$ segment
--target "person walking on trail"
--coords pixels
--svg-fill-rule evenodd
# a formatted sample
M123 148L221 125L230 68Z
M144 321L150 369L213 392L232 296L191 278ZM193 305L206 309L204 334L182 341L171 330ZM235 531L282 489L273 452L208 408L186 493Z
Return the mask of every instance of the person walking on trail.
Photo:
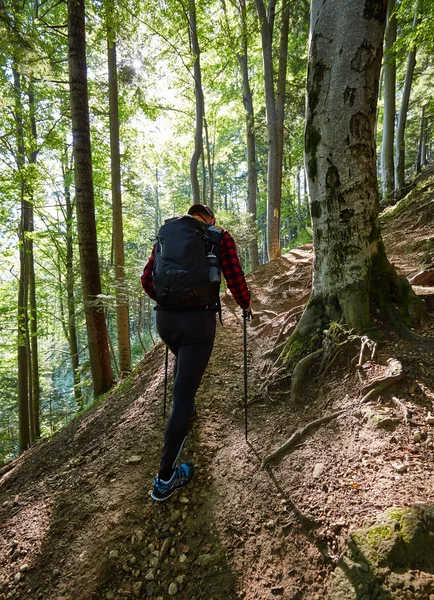
M195 409L194 400L213 348L216 328L216 313L221 313L219 296L220 270L222 271L231 292L238 305L248 313L251 309L251 297L238 256L234 239L229 232L215 225L215 218L212 209L202 204L193 204L186 215L168 219L160 229L150 257L141 276L142 285L146 293L157 302L156 311L156 323L158 334L176 358L175 362L172 407L166 426L159 471L155 478L151 496L154 500L163 501L170 497L174 491L187 485L193 477L194 467L190 461L177 465Z

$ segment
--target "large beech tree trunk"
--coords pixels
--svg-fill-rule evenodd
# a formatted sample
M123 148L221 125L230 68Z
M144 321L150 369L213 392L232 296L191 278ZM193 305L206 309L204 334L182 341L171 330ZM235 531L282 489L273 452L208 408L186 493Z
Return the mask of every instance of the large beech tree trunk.
M419 304L406 280L401 280L386 258L378 221L379 203L376 173L376 150L374 134L378 89L386 15L387 1L339 0L325 3L321 0L312 0L307 90L307 115L305 137L305 152L313 229L314 257L313 287L311 298L294 334L287 345L286 353L299 335L305 337L332 321L343 321L350 327L360 331L370 325L372 306L376 317L394 318L394 304L403 305L404 310L417 312Z
M107 330L103 308L100 304L101 284L98 257L94 202L90 137L85 36L85 19L84 0L68 0L68 36L70 96L73 142L78 237L79 243L80 263L90 362L93 385L95 395L99 395L110 389L113 383L113 376L110 361Z
M382 182L383 197L387 197L394 189L394 142L395 120L396 72L396 61L395 56L392 52L393 45L396 41L397 27L397 20L396 16L393 12L395 7L395 0L389 0L387 12L387 20L385 40L385 50L383 71L384 85L384 111L381 162Z
M127 290L125 284L123 224L121 186L120 143L118 97L117 61L116 54L116 42L111 40L113 33L108 20L113 17L113 10L107 12L108 55L109 105L111 162L112 206L112 225L115 269L116 299L117 335L118 346L119 366L121 375L125 375L131 371L130 350L129 309Z

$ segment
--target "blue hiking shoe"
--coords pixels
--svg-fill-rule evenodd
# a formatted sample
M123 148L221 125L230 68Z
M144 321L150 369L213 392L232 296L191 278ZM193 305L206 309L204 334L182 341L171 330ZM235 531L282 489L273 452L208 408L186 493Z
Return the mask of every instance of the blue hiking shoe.
M163 501L169 498L173 493L177 489L185 487L192 479L194 472L194 465L190 462L186 462L176 467L172 476L168 482L164 481L159 478L158 475L155 477L153 489L151 495L152 498L157 501Z
M191 413L190 421L194 420L197 416L197 409L195 404L193 407L192 415Z

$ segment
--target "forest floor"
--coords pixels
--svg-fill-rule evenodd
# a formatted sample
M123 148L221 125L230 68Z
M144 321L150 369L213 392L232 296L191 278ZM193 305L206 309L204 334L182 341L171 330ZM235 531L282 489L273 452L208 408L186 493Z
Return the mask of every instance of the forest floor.
M223 327L218 326L214 352L197 396L198 413L182 455L195 463L196 473L190 485L165 503L154 503L148 495L158 466L163 433L164 348L160 342L144 359L131 377L122 383L102 402L55 435L0 469L0 599L70 600L144 598L191 600L269 600L273 598L315 600L328 597L330 573L334 570L349 532L389 506L408 506L419 500L434 504L433 426L428 412L434 412L434 355L416 343L404 341L387 331L374 359L365 358L361 369L356 368L361 345L351 345L346 361L334 361L320 375L313 373L302 398L291 400L288 375L274 368L272 351L294 326L309 295L312 263L312 247L304 246L264 266L249 277L257 317L248 327L249 397L248 442L244 436L243 327L240 312L229 298L224 301ZM408 197L384 217L384 238L391 261L410 278L433 260L434 175L428 171ZM370 403L360 404L364 389L385 367L390 357L401 362L405 377ZM262 469L261 459L281 445L298 428L342 408L347 412L307 433L285 456ZM425 321L421 333L434 334L433 313ZM418 286L417 293L433 298L434 286ZM404 591L395 598L412 598Z

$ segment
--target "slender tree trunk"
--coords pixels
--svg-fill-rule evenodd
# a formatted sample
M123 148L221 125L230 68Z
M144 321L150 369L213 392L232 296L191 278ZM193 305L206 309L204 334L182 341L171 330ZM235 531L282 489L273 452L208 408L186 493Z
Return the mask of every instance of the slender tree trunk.
M33 435L35 439L39 439L41 434L40 429L40 392L38 338L37 317L36 288L34 261L33 240L30 235L28 242L28 261L29 283L30 331L31 362L32 402L31 401L32 414L31 419ZM36 124L33 85L30 83L29 96L30 119L32 136L32 140L34 148L30 155L29 163L35 166L37 158L37 129ZM33 191L31 191L31 196L29 204L29 231L31 234L34 230L34 212Z
M202 137L204 113L204 101L202 85L200 59L200 50L197 32L196 11L195 0L189 0L189 26L191 45L191 52L194 59L194 63L193 67L195 86L196 112L196 121L194 150L190 164L190 174L193 198L193 203L200 203L200 193L198 177L198 164L203 151L203 142Z
M110 144L111 152L112 219L112 223L115 270L116 300L117 334L120 376L124 376L131 371L130 348L129 311L128 294L125 279L125 268L122 204L121 187L120 143L119 124L116 42L112 38L114 34L109 23L114 14L114 10L107 10L108 63L109 97Z
M405 132L411 89L416 61L416 47L412 47L408 55L407 66L398 120L396 135L396 162L395 189L399 189L405 186ZM413 23L413 30L419 22L418 11L418 5L417 5Z
M66 279L68 319L67 338L69 346L73 376L75 400L78 410L82 410L84 405L84 401L82 393L80 375L79 349L76 325L76 316L74 292L75 286L75 279L73 263L73 208L70 191L69 174L65 166L63 169L64 189L64 194L66 205Z
M385 50L383 71L384 75L384 112L381 160L382 183L383 198L389 196L394 189L394 157L393 153L394 143L395 118L396 76L396 59L392 49L396 40L397 26L397 19L394 13L395 4L395 0L389 0L387 12L387 20L384 52Z
M160 226L160 216L159 193L159 172L157 167L155 170L155 181L156 179L155 188L155 236L157 236Z
M424 128L424 133L422 142L421 155L421 165L422 167L426 166L427 162L427 150L428 146L427 141L428 128L427 124L427 120L425 117Z
M214 199L213 180L211 164L211 152L209 140L208 127L207 119L204 116L204 122L205 138L207 153L207 167L208 173L209 195L209 199L207 203L213 209Z
M202 203L206 205L207 203L207 184L206 175L205 158L205 154L203 149L203 145L202 145L201 160L201 164L202 170L201 168L202 176ZM203 144L203 140L202 139L202 144Z
M277 138L277 157L278 197L277 232L279 247L279 255L280 253L280 221L281 203L283 168L284 127L284 123L286 96L286 77L288 49L289 17L290 13L289 8L290 4L288 0L283 0L283 4L280 25L280 33L279 54L276 105Z
M27 337L28 325L28 314L27 310L29 277L28 272L28 262L26 258L26 235L29 230L29 210L28 203L25 197L25 182L24 178L25 156L22 100L21 77L15 65L13 71L15 102L16 146L16 157L20 187L20 195L21 213L19 233L20 245L20 267L18 297L18 318L17 322L18 336L17 344L18 380L19 441L19 450L23 451L31 445L31 437L29 395L29 370Z
M297 235L299 235L301 230L303 218L302 219L301 202L301 172L299 168L297 171Z
M254 229L254 233L249 243L249 253L252 272L259 267L258 243L256 231L257 203L257 178L256 155L255 128L255 120L252 94L250 86L248 64L248 38L247 25L246 4L245 0L239 0L242 37L242 53L237 56L242 75L243 83L243 100L246 116L246 137L248 180L248 193L247 208L253 222Z
M310 301L286 349L290 351L296 338L310 339L313 330L322 330L331 321L343 321L351 328L361 331L371 323L371 308L374 318L394 319L395 304L407 315L415 317L421 306L407 281L399 278L386 258L378 221L379 203L376 174L376 148L374 132L387 4L386 0L368 3L364 0L338 0L326 3L321 0L312 0L308 70L305 145L311 212L313 224L314 262L313 287Z
M264 78L265 101L266 107L268 142L267 194L267 235L268 257L270 261L280 255L279 240L279 230L281 190L279 188L280 181L279 170L279 144L274 83L273 54L272 45L276 0L270 0L266 11L263 0L254 0L260 24L262 47Z
M417 156L416 163L416 172L420 174L422 166L424 166L423 158L424 148L425 130L426 124L425 113L426 105L423 105L421 109L420 126L420 130L419 135Z
M85 19L84 0L68 0L68 34L70 99L73 136L77 221L82 282L88 340L89 354L94 392L96 396L110 389L113 383L113 379L108 344L108 337L103 308L100 303L101 285L97 247L90 137L85 36Z

